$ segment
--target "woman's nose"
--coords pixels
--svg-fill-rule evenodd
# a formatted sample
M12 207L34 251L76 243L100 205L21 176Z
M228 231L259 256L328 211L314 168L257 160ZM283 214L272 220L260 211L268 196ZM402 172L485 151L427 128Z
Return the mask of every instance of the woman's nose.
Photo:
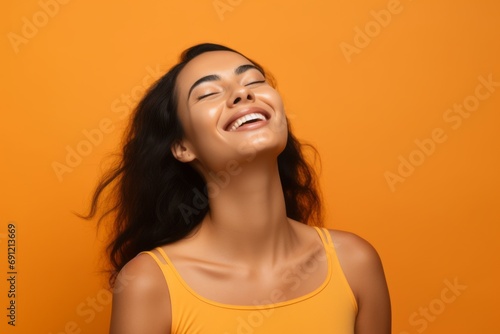
M255 98L254 94L252 90L245 86L240 86L236 88L235 88L232 93L228 100L228 105L229 107L234 106L238 104L247 102L251 102L255 100Z

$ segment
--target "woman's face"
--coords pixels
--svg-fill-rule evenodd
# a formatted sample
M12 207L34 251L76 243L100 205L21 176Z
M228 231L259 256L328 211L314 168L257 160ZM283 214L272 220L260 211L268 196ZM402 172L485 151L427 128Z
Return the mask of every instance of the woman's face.
M287 126L281 96L266 80L264 74L247 59L237 53L226 51L212 51L201 54L189 62L178 75L176 89L178 101L178 115L184 130L184 140L173 151L175 156L181 161L188 162L192 161L206 172L222 170L233 160L240 162L249 161L257 157L267 156L274 159L285 148L287 137Z

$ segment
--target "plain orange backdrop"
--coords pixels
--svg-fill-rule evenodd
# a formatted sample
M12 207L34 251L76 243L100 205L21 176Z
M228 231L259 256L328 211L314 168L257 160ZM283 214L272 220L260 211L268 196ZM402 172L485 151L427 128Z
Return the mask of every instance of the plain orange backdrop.
M106 333L109 321L110 301L101 270L104 233L96 235L95 222L82 221L70 212L86 210L95 183L104 168L103 159L118 149L126 118L146 87L174 63L182 49L205 40L229 45L264 65L276 78L297 137L316 146L322 158L321 183L325 201L327 227L352 231L370 241L376 247L384 264L393 306L393 334L440 333L499 333L500 327L498 320L500 231L499 179L500 161L500 3L491 0L477 1L372 0L360 2L315 0L307 1L224 0L123 2L119 1L41 0L13 1L4 1L1 15L2 118L0 125L1 170L0 241L0 310L0 333ZM7 227L10 222L16 223L16 293L16 327L7 325Z

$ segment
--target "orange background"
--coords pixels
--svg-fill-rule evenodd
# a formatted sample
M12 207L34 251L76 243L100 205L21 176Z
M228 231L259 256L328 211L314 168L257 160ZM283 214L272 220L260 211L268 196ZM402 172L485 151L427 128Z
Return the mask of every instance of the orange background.
M17 228L17 326L7 326L7 280L0 279L0 333L106 333L110 314L109 294L104 290L105 278L99 271L103 234L96 235L95 223L79 220L71 211L84 211L102 167L103 157L117 149L127 115L151 79L171 67L182 49L203 40L226 44L261 63L275 75L296 135L317 147L322 157L321 183L324 194L328 227L353 231L371 242L381 254L390 288L393 310L393 333L498 333L500 196L499 159L500 85L485 87L478 78L500 83L500 3L493 1L320 1L211 0L189 1L67 1L44 0L6 1L2 5L2 121L0 125L1 168L0 255L1 277L7 276L7 224L15 221ZM465 104L472 110L466 117L448 109ZM83 152L81 157L67 162L68 149ZM450 291L446 284L458 284L460 290ZM67 167L57 174L54 165ZM392 172L393 185L385 177ZM428 144L420 149L416 141ZM93 133L93 143L85 136Z

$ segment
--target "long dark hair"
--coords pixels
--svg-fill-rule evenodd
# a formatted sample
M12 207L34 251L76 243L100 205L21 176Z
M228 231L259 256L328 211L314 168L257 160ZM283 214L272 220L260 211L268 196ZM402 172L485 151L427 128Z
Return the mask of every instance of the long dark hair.
M209 210L209 204L193 206L194 196L207 196L204 178L188 164L180 162L171 154L171 146L183 138L183 130L177 115L177 103L175 91L177 76L187 63L200 54L212 51L229 51L242 54L227 47L216 44L205 43L191 47L183 52L178 63L152 85L137 106L124 136L123 149L116 163L100 180L93 194L88 214L79 216L85 219L91 219L96 216L102 202L102 197L106 198L106 208L99 218L98 225L106 216L112 220L110 241L107 248L112 267L110 279L111 284L121 268L140 252L180 240L198 225ZM288 122L288 136L285 149L278 157L278 166L285 199L287 216L303 223L311 225L322 226L321 202L314 170L306 160L302 152L303 145L293 136ZM244 56L265 73L264 69L257 63ZM266 74L270 83L274 86L274 80Z

